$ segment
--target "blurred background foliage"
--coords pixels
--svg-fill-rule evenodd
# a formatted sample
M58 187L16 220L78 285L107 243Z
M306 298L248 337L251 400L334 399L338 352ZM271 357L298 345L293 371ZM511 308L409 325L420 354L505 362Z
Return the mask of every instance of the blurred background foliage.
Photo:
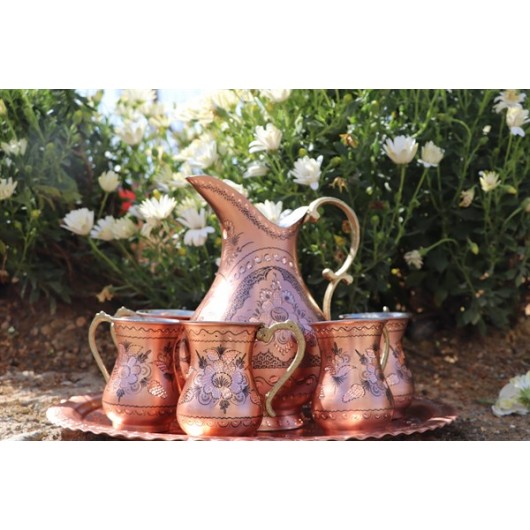
M255 205L273 201L278 212L306 205L321 195L342 198L356 213L361 223L361 247L352 268L353 285L338 287L333 304L334 315L355 310L405 309L446 326L470 327L484 333L491 327L509 327L525 308L529 275L530 183L525 90L226 90L205 92L180 105L165 103L155 89L121 91L112 112L102 112L103 90L88 95L72 90L0 90L0 282L31 302L44 295L53 306L56 300L70 301L72 296L111 299L136 307L195 308L213 282L221 247L220 227L213 212L184 180L188 174L208 174L232 181ZM319 223L304 225L298 242L302 273L316 300L321 300L327 283L320 274L325 267L338 268L347 252L349 238L341 211L326 208ZM144 201L164 201L167 196L173 208L165 217L152 222L141 207ZM114 189L104 190L99 178L110 171L118 178ZM412 156L391 157L400 136ZM97 222L106 219L112 235L106 237ZM88 225L66 215L81 210ZM438 151L434 151L424 150L430 141Z

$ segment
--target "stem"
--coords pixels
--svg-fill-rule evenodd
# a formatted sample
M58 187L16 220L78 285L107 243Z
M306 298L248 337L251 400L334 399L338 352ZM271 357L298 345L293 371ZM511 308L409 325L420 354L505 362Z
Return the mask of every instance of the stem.
M105 192L98 214L98 219L101 218L104 208L106 204L107 199L109 195L109 193L107 192Z
M397 220L399 216L399 212L403 191L405 177L406 169L406 165L400 165L400 182L397 194L396 195L396 202L393 213L392 218L390 229L391 231Z
M98 257L104 262L117 274L122 278L124 278L122 271L116 266L114 262L107 257L99 248L95 243L92 238L88 237L88 241L91 248L96 255Z
M445 243L450 242L454 243L454 244L458 245L458 242L452 238L443 238L432 245L428 247L422 249L422 254L425 255L432 250L438 246Z

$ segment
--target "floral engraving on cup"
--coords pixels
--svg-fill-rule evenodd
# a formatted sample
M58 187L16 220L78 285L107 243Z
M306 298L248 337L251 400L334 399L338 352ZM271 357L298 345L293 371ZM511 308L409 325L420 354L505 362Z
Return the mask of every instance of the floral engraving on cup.
M172 359L173 355L174 343L168 342L159 353L156 360L154 362L157 367L162 374L164 378L170 381L174 380L174 374L172 368Z
M123 342L118 344L121 362L116 365L112 377L112 387L118 399L118 403L125 395L137 394L146 389L152 396L163 398L167 398L168 394L163 385L153 377L152 363L148 362L151 354L151 349L142 351L141 345L136 353L134 351L135 345L129 342ZM167 343L159 353L154 363L163 377L172 381L174 376L171 369L171 362L173 347L172 343Z
M394 347L390 346L390 350L391 354L396 360L395 368L395 372L392 372L386 375L386 380L389 386L394 386L398 384L402 381L409 383L413 380L412 373L405 363L405 356L403 350L398 346Z
M390 392L381 371L377 369L379 361L373 348L366 348L363 354L356 349L355 353L359 358L360 363L362 367L359 377L359 382L353 383L345 391L341 388L350 381L350 375L353 370L358 370L357 366L354 366L350 355L341 348L334 342L330 355L328 355L328 364L324 370L329 374L334 392L343 391L342 402L347 403L353 400L361 398L368 392L375 396L380 396L384 394L388 396ZM324 385L321 387L320 398L324 398Z
M251 389L250 383L245 371L245 355L235 350L229 350L222 346L210 348L203 351L202 355L196 350L199 370L191 368L195 372L193 382L181 399L181 403L189 402L195 399L202 405L208 405L213 404L221 409L225 415L231 405L240 405L245 403L249 398L253 403L260 404L261 400L257 392Z

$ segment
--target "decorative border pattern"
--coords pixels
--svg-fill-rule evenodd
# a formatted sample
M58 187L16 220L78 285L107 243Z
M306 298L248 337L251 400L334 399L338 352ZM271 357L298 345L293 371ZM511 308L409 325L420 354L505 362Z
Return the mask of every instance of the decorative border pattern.
M174 324L167 323L168 328L164 328L165 324L157 324L156 327L149 327L137 326L115 322L114 321L115 333L122 338L139 338L138 335L142 336L147 336L151 339L156 339L177 340L181 338L183 327L182 321ZM137 335L123 335L122 331L135 333L136 331Z
M237 343L252 343L255 339L255 333L260 327L256 325L256 330L251 332L243 328L240 332L235 332L231 330L222 330L217 327L211 331L205 327L200 329L194 329L191 327L186 327L186 332L192 341L196 342L216 342L220 341L216 335L221 335L223 339L220 340L228 340L224 337L230 336L230 341ZM247 325L254 327L254 323L250 323ZM246 335L246 338L241 338L240 335ZM206 335L202 339L200 335ZM200 326L198 324L194 327Z
M317 335L323 338L335 337L338 338L358 337L381 336L384 324L383 322L374 323L373 325L358 325L360 324L330 326L324 322L320 325L311 326Z
M176 410L176 404L170 405L157 405L153 406L131 405L125 405L121 403L110 402L106 400L102 400L102 404L112 407L114 412L120 414L124 414L128 417L133 415L140 416L158 416L174 414Z
M386 326L388 331L390 332L401 331L405 331L408 325L408 323L409 319L390 319L386 322L385 326Z

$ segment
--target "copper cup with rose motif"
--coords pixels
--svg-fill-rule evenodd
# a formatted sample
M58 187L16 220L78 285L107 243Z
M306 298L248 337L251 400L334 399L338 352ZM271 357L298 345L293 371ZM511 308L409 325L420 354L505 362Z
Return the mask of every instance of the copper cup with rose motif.
M297 368L302 360L305 350L305 342L303 333L293 321L280 322L269 326L259 323L223 321L187 321L183 323L187 348L191 355L191 365L177 407L177 419L180 426L190 436L249 436L255 434L260 426L265 412L271 417L277 415L271 404L275 396ZM257 343L267 343L271 341L275 333L285 331L292 332L297 341L297 352L291 363L269 391L263 397L259 391L253 373L252 360L254 349Z
M328 434L334 434L375 429L384 426L392 420L394 405L392 395L383 375L379 350L386 320L374 318L375 319L355 319L315 322L311 324L316 334L321 356L321 371L311 406L311 410L314 421ZM387 346L382 355L387 353Z
M115 429L131 430L143 432L167 432L174 421L179 393L174 368L174 352L181 339L182 331L182 321L174 319L151 318L135 315L114 317L100 311L94 318L90 326L88 335L90 348L106 382L102 397L102 408ZM107 369L98 350L96 342L96 331L99 325L105 322L110 324L117 349L117 358L110 374Z
M398 312L384 311L381 312L351 313L339 316L342 318L381 318L386 320L385 329L389 337L389 353L386 362L383 366L383 373L390 389L394 400L394 414L393 419L399 419L405 417L406 411L410 405L414 397L415 388L413 375L407 364L406 355L403 346L403 338L412 314L405 312Z

